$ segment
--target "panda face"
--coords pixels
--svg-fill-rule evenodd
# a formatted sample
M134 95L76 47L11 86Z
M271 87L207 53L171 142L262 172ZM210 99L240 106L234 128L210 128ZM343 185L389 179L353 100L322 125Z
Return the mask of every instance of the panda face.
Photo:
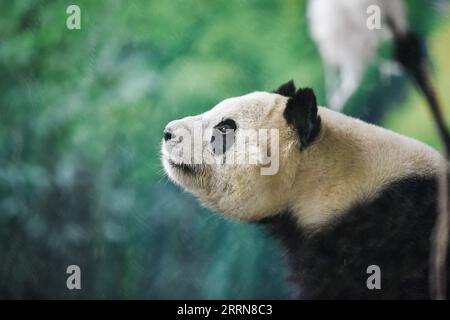
M304 131L302 126L309 123L298 119L293 112L288 114L289 87L294 84L290 82L273 93L265 92L256 92L222 101L212 109L202 114L173 121L166 126L162 143L162 160L165 171L171 179L188 191L195 194L209 207L241 220L251 220L263 218L287 206L286 198L294 176L295 167L300 155L300 147L307 144L307 137L298 134L299 130Z

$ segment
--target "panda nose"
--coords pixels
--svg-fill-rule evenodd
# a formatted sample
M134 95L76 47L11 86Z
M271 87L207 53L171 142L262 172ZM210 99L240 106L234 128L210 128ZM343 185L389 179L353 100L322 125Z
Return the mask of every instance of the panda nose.
M173 129L171 128L166 127L163 133L163 138L165 142L181 143L183 140L183 134L179 132L176 134L175 134ZM179 131L180 130L175 130L175 131Z
M182 142L183 141L183 137L190 134L188 130L180 123L180 120L175 120L166 125L163 132L163 136L164 142L172 144L177 144Z
M172 139L174 137L173 133L169 130L165 130L163 136L164 137L164 141L168 142L167 141Z

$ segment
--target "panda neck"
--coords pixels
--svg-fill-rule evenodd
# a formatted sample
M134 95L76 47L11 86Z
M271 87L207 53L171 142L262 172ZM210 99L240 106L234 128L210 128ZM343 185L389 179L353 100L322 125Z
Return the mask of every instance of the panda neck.
M441 160L439 153L425 145L417 141L326 109L320 108L320 115L322 119L322 130L317 140L305 150L294 156L298 161L294 162L296 174L288 207L295 217L300 225L313 228L321 226L349 211L353 205L362 201L367 201L373 198L391 183L413 175L431 176L436 172Z

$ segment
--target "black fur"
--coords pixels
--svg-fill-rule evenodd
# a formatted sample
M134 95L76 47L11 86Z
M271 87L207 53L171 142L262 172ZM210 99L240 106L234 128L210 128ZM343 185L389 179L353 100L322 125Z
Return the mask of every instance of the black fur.
M235 142L235 131L237 127L236 122L232 119L225 119L215 126L210 141L213 151L217 155L222 155L226 153L231 147ZM219 130L220 126L224 128L225 132Z
M295 85L293 80L289 80L289 81L283 84L276 90L273 92L288 97L294 97L296 90Z
M312 89L308 88L298 89L294 96L288 99L284 114L287 123L295 128L298 134L300 142L300 149L302 150L312 143L320 131L321 123L320 117L318 115L318 109L315 95Z
M356 205L348 212L326 227L312 232L300 228L290 213L283 213L260 221L279 239L287 250L289 262L292 269L292 280L298 285L299 293L298 298L309 299L429 299L429 277L428 273L430 238L437 211L436 205L437 183L435 178L411 177L391 184L376 198L369 203L363 203ZM381 289L369 290L366 285L367 278L371 275L366 272L368 265L378 265L381 270Z
M408 29L406 32L401 32L396 24L389 16L386 21L388 27L392 33L394 38L393 45L394 43L394 57L404 68L416 78L418 74L422 72L424 65L428 63L428 55L424 39L414 32Z
M405 34L400 36L396 36L394 40L394 51L395 59L403 65L403 67L415 77L422 72L422 69L427 62L428 61L427 56L426 47L422 39L416 34L410 31Z

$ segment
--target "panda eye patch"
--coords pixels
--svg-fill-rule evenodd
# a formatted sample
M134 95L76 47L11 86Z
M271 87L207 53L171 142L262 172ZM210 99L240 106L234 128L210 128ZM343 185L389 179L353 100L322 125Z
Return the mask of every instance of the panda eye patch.
M236 122L231 119L227 119L222 121L214 127L214 131L210 141L213 149L213 151L216 155L220 155L225 153L234 143L234 134L237 127Z
M236 130L237 127L235 121L231 119L226 119L215 126L215 129L219 131L224 134L225 134L230 130Z

